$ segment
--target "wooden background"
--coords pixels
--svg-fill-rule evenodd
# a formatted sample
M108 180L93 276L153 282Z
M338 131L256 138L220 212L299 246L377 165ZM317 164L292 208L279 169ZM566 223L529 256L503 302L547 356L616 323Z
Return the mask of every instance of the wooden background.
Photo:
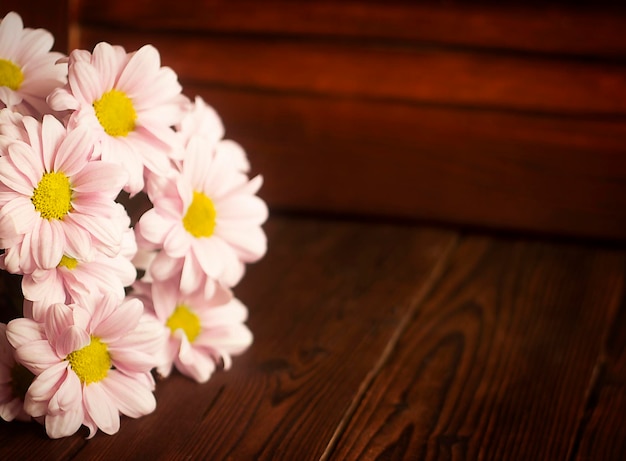
M151 42L160 50L164 64L175 68L188 96L202 95L223 116L228 136L244 144L256 169L268 179L262 193L274 210L401 218L462 226L622 240L626 235L626 63L625 7L610 1L542 2L396 1L269 1L258 7L257 2L241 0L206 0L162 1L61 0L44 9L31 8L23 14L30 24L55 30L59 49L88 48L103 40L125 46L129 51ZM9 7L25 10L17 0L3 0Z
M245 146L255 170L267 178L261 193L273 210L266 228L270 245L267 258L251 268L235 293L249 306L254 345L225 373L218 373L203 386L176 375L158 383L156 413L135 421L124 417L119 434L84 440L85 432L51 443L36 424L0 424L0 459L102 460L123 459L447 460L452 459L606 461L626 460L626 264L626 11L619 2L603 1L332 1L152 0L68 0L50 3L1 0L0 6L19 11L27 24L55 30L59 48L90 48L101 39L133 49L151 42L161 51L163 63L176 69L187 95L201 94L223 117L228 136Z
M101 39L123 45L130 51L150 42L160 49L163 63L176 69L187 95L201 94L224 118L228 136L243 143L256 169L268 179L262 193L274 210L374 216L390 216L473 227L616 239L626 238L626 58L625 12L614 2L568 2L350 1L264 2L262 9L254 1L180 0L173 9L170 1L132 1L93 0L72 2L70 46L90 49Z

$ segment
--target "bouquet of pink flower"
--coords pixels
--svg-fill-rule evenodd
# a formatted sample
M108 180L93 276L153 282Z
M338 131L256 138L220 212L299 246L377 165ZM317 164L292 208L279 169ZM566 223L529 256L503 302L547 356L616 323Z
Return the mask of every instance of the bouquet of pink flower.
M24 28L20 16L11 12L0 21L0 268L21 277L24 316L0 325L0 417L6 420L36 418L53 439L73 434L84 424L92 437L98 429L110 435L119 430L120 414L136 418L154 411L154 373L166 378L173 368L199 382L207 381L217 366L229 368L232 356L243 352L253 340L246 325L247 308L233 296L232 289L242 278L246 263L257 261L266 252L266 238L261 226L269 215L266 205L256 194L262 183L261 177L248 178L249 164L241 146L223 138L225 132L217 113L199 97L192 101L183 95L175 72L161 65L158 51L149 44L130 54L121 47L99 42L92 51L74 50L68 57L51 51L54 37L46 30ZM137 197L148 197L151 208L133 221L119 197L128 205Z

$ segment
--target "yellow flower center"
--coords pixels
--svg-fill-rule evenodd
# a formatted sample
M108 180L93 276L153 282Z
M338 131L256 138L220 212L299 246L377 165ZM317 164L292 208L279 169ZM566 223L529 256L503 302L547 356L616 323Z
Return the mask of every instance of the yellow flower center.
M61 219L72 209L71 202L72 191L68 177L61 172L50 172L44 174L34 191L31 200L35 208L40 214L42 218L49 219Z
M19 363L15 363L11 370L11 388L14 396L24 400L27 391L35 377L29 370Z
M92 337L90 344L69 354L65 360L69 361L70 366L82 383L87 384L98 382L105 378L111 368L111 359L106 344L96 337Z
M214 205L211 199L201 192L194 191L193 195L193 199L183 219L183 226L190 234L197 238L204 237L209 237L213 234L216 222L216 213Z
M66 267L67 269L72 270L76 268L78 264L78 261L74 258L64 255L63 255L57 267Z
M172 315L167 320L166 325L171 330L172 334L178 329L182 329L187 337L190 343L193 343L201 331L201 326L199 317L194 313L185 305L178 305Z
M14 91L18 90L24 79L24 76L19 66L8 60L0 59L0 86L4 86L9 88Z
M137 117L132 101L124 92L114 89L103 94L101 98L93 103L96 116L107 134L111 136L127 136L129 132L133 131L135 127L135 121Z

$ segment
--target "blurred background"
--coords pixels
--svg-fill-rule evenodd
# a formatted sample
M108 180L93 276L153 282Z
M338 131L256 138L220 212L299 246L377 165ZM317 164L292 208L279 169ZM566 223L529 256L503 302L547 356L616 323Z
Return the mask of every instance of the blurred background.
M275 212L391 218L472 228L623 241L626 235L626 8L616 1L392 1L372 0L350 1L137 0L85 0L43 1L1 0L1 16L13 9L21 14L27 27L44 27L55 33L57 50L91 49L99 40L121 45L130 51L150 42L160 50L162 63L175 69L188 97L201 96L222 115L227 137L240 143L247 151L255 171L266 178L260 194Z

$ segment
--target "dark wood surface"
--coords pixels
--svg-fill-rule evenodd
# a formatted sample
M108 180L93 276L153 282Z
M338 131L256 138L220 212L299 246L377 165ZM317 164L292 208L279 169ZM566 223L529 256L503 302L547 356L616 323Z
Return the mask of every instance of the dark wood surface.
M101 433L86 441L84 431L63 440L49 441L38 424L0 424L0 459L106 460L111 459L259 459L390 460L394 459L621 460L626 453L625 307L626 251L623 247L522 237L459 233L453 230L369 220L331 220L273 216L266 227L271 248L266 258L251 268L235 293L248 305L255 344L243 355L235 358L232 370L217 372L207 384L197 384L177 374L157 383L157 411L139 420L123 418L120 432L112 437Z
M175 5L161 0L83 0L54 2L5 0L0 7L19 11L28 27L47 27L57 36L57 48L90 48L100 39L126 46L129 51L151 41L160 49L163 63L176 69L188 96L201 95L222 115L228 137L241 143L249 154L254 171L266 177L262 193L274 214L268 223L269 251L266 258L251 267L236 293L249 307L254 344L227 372L217 372L207 384L196 384L178 374L157 383L155 413L137 420L123 418L119 434L85 440L86 432L52 442L37 423L0 423L0 459L77 460L127 459L442 460L446 459L607 461L626 459L626 65L626 9L617 1L476 2L452 1L269 1L262 7L248 0L182 0ZM0 284L3 300L13 296Z

